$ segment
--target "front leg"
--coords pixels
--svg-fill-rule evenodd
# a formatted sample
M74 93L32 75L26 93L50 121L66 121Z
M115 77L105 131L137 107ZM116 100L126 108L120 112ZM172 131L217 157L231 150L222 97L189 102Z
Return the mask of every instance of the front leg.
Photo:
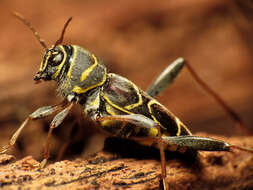
M5 146L1 148L0 153L0 154L4 153L15 144L20 134L29 121L32 120L40 119L45 117L51 115L59 110L64 106L65 102L63 102L57 105L51 106L46 106L39 108L34 112L28 116L25 120L16 131L13 135L9 141L8 145Z
M53 119L50 124L49 132L48 133L47 142L46 144L44 157L43 161L42 161L40 166L43 168L45 165L49 157L50 143L51 138L53 129L59 126L63 121L69 113L72 108L74 104L74 102L73 101L70 105L56 115Z

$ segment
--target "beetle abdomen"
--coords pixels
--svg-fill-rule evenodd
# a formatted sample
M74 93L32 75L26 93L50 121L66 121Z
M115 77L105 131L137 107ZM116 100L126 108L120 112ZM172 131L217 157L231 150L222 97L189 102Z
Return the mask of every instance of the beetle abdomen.
M137 86L127 79L118 75L110 73L108 76L108 82L104 85L102 94L101 95L104 100L103 106L100 106L103 108L102 115L117 115L136 114L140 114L145 116L151 119L161 126L161 130L163 135L167 136L171 136L190 135L191 133L183 123L175 116L163 106L154 99L146 94L144 91L140 90ZM141 128L137 126L130 124L125 124L121 122L115 121L110 121L101 123L104 129L110 132L114 136L125 137L138 136L140 137L157 136L159 131L155 128ZM124 131L129 131L125 134ZM113 128L115 130L110 130Z

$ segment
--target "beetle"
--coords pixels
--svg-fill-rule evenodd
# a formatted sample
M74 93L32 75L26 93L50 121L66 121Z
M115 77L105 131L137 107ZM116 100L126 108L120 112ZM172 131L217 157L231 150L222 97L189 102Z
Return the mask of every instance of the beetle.
M179 58L166 68L159 76L146 92L142 90L132 82L126 78L114 73L109 73L106 67L97 56L82 47L75 45L63 45L62 43L65 31L72 18L68 19L64 26L60 37L50 49L41 38L30 23L19 13L14 13L14 15L28 26L32 31L46 52L41 63L39 70L34 76L34 80L38 82L43 81L54 81L58 84L57 91L66 100L59 104L52 106L45 106L38 109L27 117L14 134L10 140L7 146L2 147L0 153L6 152L10 147L14 145L18 137L23 129L30 120L40 119L56 113L50 124L46 146L44 159L41 163L41 167L44 167L49 157L49 150L50 140L53 129L60 125L72 109L74 104L79 104L83 109L84 114L89 117L101 127L101 129L112 136L126 139L130 139L143 145L157 147L160 151L163 184L164 189L168 189L168 185L165 180L166 176L166 171L164 149L174 151L185 152L186 150L197 151L201 150L208 151L230 151L231 148L236 148L247 151L253 152L253 149L231 145L226 142L206 137L194 136L184 123L170 111L157 101L154 97L171 84L183 67L185 63L184 58Z

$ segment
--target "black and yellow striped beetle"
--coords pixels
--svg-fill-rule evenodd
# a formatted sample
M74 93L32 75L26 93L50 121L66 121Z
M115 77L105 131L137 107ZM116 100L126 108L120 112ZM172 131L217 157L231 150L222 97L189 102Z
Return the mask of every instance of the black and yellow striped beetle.
M61 45L66 28L69 23L71 18L66 22L60 38L52 48L48 48L45 43L40 37L31 24L18 13L13 14L22 21L32 30L42 46L47 50L42 61L39 69L34 78L35 81L49 81L53 80L57 82L58 86L58 91L67 101L54 106L49 106L41 107L28 116L11 138L8 145L2 148L1 153L6 152L10 147L14 145L19 135L29 120L39 119L58 112L51 123L46 146L45 157L41 164L42 168L45 164L49 156L49 144L52 130L61 124L70 111L74 104L79 103L82 107L85 115L89 117L95 122L99 123L101 127L104 131L112 136L123 138L131 139L141 144L156 147L160 149L162 169L162 174L164 189L168 189L168 185L165 181L166 175L166 171L164 149L183 152L187 150L196 151L200 150L211 151L228 151L233 147L253 152L251 149L235 146L219 140L197 136L193 136L189 129L172 113L157 101L153 97L159 93L173 81L184 65L184 60L180 58L170 65L157 79L151 86L147 92L143 91L132 82L122 76L112 73L108 73L104 64L93 54L81 47L76 45Z

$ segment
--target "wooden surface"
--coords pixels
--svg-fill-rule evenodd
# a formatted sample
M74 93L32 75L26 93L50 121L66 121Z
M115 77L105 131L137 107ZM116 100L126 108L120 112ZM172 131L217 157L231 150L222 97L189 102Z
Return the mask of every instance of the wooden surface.
M120 157L107 152L100 152L86 159L79 158L72 160L65 160L50 164L43 169L33 166L39 163L30 156L24 158L20 160L15 160L13 156L5 155L0 155L0 187L3 189L55 189L142 189L148 189L152 190L159 189L160 171L160 162L154 158L139 159L135 158ZM167 168L168 172L167 181L171 189L181 190L192 189L198 190L213 189L220 189L224 190L235 189L253 189L253 158L252 154L238 151L232 153L224 152L201 152L199 156L199 161L191 162L188 157L174 158L170 158L167 162ZM252 145L252 138L231 138L226 140L234 144L238 144L248 146ZM223 139L220 136L215 138Z
M178 57L185 57L199 74L240 116L253 131L253 104L252 100L253 94L252 84L253 80L252 33L252 11L250 1L231 1L231 2L216 0L204 1L156 1L136 0L121 1L117 0L75 1L36 1L30 0L22 1L0 1L1 16L0 21L0 104L1 108L0 117L0 145L5 145L14 132L27 116L40 106L57 104L62 98L56 95L54 82L35 85L32 77L37 71L44 53L42 48L28 29L9 13L13 10L18 11L31 21L42 37L46 40L47 44L53 44L59 36L64 23L71 15L74 19L67 30L64 43L69 44L76 44L86 48L96 54L103 61L110 71L128 78L145 90L154 78L173 60ZM210 136L216 135L232 137L236 141L242 139L240 131L235 128L233 123L216 103L199 86L192 78L185 68L172 86L157 98L163 104L179 117L193 132L205 132ZM75 159L83 160L84 166L88 161L82 156L100 150L103 146L103 138L94 128L93 124L82 115L80 106L75 106L74 110L61 126L54 131L53 136L50 161L55 162L63 144L67 146L62 158L73 160L54 163L62 165L75 164ZM41 160L47 135L48 125L53 117L49 117L43 120L31 122L24 130L16 144L7 154L17 157L16 162L6 165L1 164L1 168L11 173L16 166L26 160L35 161L26 157L31 156L36 160ZM220 189L235 186L237 177L243 172L243 178L238 178L247 187L252 187L250 179L252 175L250 169L251 159L249 155L239 153L235 156L243 155L243 162L229 153L217 153L221 158L226 160L226 166L208 167L211 182L205 179L198 185L204 189L211 189L216 175L221 182ZM128 167L133 167L125 163L132 162L145 168L129 176L133 176L139 172L146 172L151 168L155 172L137 180L156 178L148 182L150 188L158 188L159 161L144 160L136 162L134 155L130 160L125 158L107 162L114 162L114 167L120 167L122 162ZM199 177L194 176L190 170L189 175L181 175L185 181L178 185L171 172L169 182L177 188L190 186L180 184L189 184L197 188ZM230 158L241 164L245 164L234 170L228 167ZM23 188L37 180L43 180L30 174L33 178L25 182ZM17 187L18 182L10 177L11 183L4 187ZM184 167L175 159L173 163L184 171L189 169ZM36 176L47 174L48 169L41 173L35 170ZM245 144L253 146L249 141L253 138L248 137ZM100 189L103 185L101 176L98 181ZM96 157L91 159L99 158L105 154L100 152ZM221 177L229 174L233 175L229 179ZM119 174L128 169L119 168ZM92 177L88 184L93 188L91 181L96 177ZM2 180L9 180L4 176L0 176ZM108 153L109 157L117 153L117 149L113 154ZM71 180L78 176L69 176ZM119 177L115 182L122 182ZM109 185L115 189L119 186ZM168 171L171 166L168 161ZM104 167L102 162L98 167ZM221 169L222 173L217 170L212 168ZM215 157L216 153L209 153ZM147 165L143 162L153 163ZM20 176L23 171L22 166Z

